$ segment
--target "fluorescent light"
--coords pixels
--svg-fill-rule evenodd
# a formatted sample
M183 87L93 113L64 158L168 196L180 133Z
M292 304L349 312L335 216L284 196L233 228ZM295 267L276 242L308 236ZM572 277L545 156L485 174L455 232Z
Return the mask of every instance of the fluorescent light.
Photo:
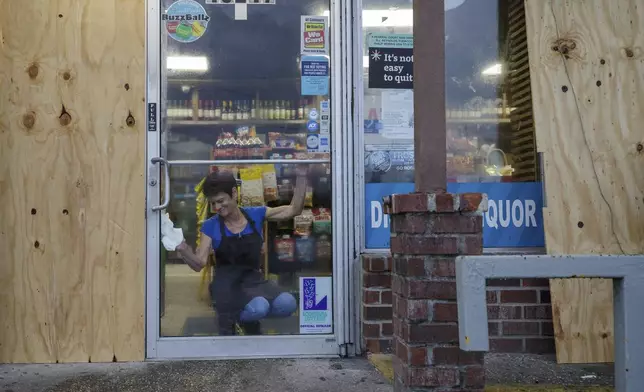
M491 76L500 75L502 72L502 66L499 62L483 70L481 74Z
M207 71L209 67L207 57L203 56L168 56L167 59L167 68L171 70L186 71Z

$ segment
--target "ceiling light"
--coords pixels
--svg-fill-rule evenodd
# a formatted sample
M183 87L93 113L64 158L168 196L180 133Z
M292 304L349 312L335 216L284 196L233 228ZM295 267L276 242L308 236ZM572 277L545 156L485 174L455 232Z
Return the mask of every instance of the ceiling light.
M483 70L482 73L484 75L491 76L500 75L502 72L502 66L499 62Z
M207 71L209 67L207 57L203 56L168 56L167 59L167 67L169 70L182 71Z

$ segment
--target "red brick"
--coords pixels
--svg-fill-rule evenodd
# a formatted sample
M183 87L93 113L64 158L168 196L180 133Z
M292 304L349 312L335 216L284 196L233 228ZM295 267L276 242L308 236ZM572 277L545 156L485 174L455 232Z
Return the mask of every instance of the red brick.
M390 243L391 252L394 253L412 255L437 255L441 254L448 255L454 255L458 254L459 237L437 236L414 236L400 235L391 238Z
M482 232L482 216L469 216L456 213L444 214L431 214L426 218L428 225L428 233L471 234Z
M522 307L518 306L488 306L488 320L514 320L523 318L523 314Z
M448 367L423 367L419 368L409 368L409 387L435 387L439 386L444 387L450 387L459 385L459 372L458 368Z
M382 336L386 337L390 337L393 336L393 323L391 322L383 322L381 325L381 332Z
M371 353L391 353L392 345L391 339L365 339L366 347L367 351Z
M412 325L408 325L409 337L407 340L412 343L429 343L433 344L454 343L458 342L459 337L457 324L414 324ZM405 328L405 324L403 321L403 329Z
M540 332L539 323L537 322L526 322L523 321L519 322L502 322L502 334L505 336L538 336Z
M459 211L464 212L474 212L478 211L484 196L480 193L464 193L459 195Z
M440 300L456 300L456 282L450 281L438 281L416 280L409 280L407 283L407 292L403 292L410 298L420 298Z
M487 292L486 290L486 301L488 304L497 303L498 303L498 295L497 291L488 290Z
M462 372L462 386L468 388L483 388L485 385L485 374L484 367L475 365L466 367Z
M378 273L363 273L363 287L368 288L391 288L391 279L392 279L390 274Z
M458 322L458 309L456 303L433 303L432 316L432 321L441 322Z
M529 338L525 340L525 352L535 354L552 354L556 352L556 348L554 339L550 338Z
M541 322L541 336L548 337L553 337L554 335L554 329L553 324L550 320L546 322Z
M392 195L391 200L391 213L394 215L403 213L426 212L428 211L428 195L425 193L411 193L409 194L400 194Z
M506 338L490 338L490 351L500 353L519 353L523 352L523 339L515 338L510 339Z
M455 259L447 257L431 257L426 266L427 271L431 277L451 278L455 278L456 275L455 270Z
M475 234L473 235L465 235L460 238L460 242L458 246L460 256L461 255L481 255L483 251L483 245L482 234Z
M397 233L421 234L426 232L427 230L429 218L430 216L427 214L401 214L399 215L393 215L391 221L391 231Z
M521 280L519 279L487 279L486 283L488 287L517 287L521 286Z
M429 316L429 311L428 302L425 300L419 300L409 299L396 295L395 298L394 310L394 314L398 317L416 321L421 320L427 320Z
M466 352L461 350L455 346L450 347L436 347L432 349L431 357L433 365L458 365L462 366L467 365L473 365L482 364L483 362L484 353L480 352Z
M381 293L380 300L382 304L392 304L392 291L390 290L383 290Z
M522 279L522 283L523 287L544 287L548 288L549 286L549 279L533 278L525 278L527 279Z
M422 277L426 276L425 263L425 258L412 256L411 257L403 256L397 256L393 258L393 273L404 276Z
M435 212L440 213L449 213L454 212L454 194L448 193L436 193L432 196L435 198Z
M368 321L385 320L392 320L392 306L363 306L363 316L364 320Z
M488 335L491 336L499 336L501 328L500 327L500 323L498 322L488 322Z
M550 304L551 302L551 295L549 290L542 290L540 293L540 303L543 304Z
M533 306L525 306L525 319L548 320L552 320L552 309L550 305L537 305Z
M362 255L363 270L367 272L391 272L391 259L389 256L379 255L368 255Z
M363 303L368 304L380 304L381 298L381 293L379 290L375 290L367 289L363 288Z
M404 342L397 338L396 343L396 354L401 361L405 364L413 366L423 366L428 365L428 361L427 348L424 346L409 346Z
M363 322L362 326L363 332L362 330L364 338L378 338L381 336L380 333L380 324L374 323L365 323Z
M500 294L501 303L537 303L537 292L533 290L502 290Z

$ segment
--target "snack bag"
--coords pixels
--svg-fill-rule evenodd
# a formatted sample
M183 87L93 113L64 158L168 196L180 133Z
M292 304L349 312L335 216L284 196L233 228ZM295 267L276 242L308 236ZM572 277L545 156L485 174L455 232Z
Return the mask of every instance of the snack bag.
M268 165L263 165L262 177L263 183L263 190L264 198L265 202L268 202L278 200L277 178L276 173L275 166L271 164L266 164Z
M262 168L257 166L238 169L242 181L241 188L241 206L264 206L264 191L262 177Z

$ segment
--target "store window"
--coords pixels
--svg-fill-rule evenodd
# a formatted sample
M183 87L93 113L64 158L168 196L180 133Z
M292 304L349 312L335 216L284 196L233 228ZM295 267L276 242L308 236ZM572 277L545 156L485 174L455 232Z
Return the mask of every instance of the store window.
M448 192L482 192L489 195L489 209L483 220L484 248L539 248L544 246L542 210L542 192L533 120L524 8L522 0L445 0L445 25L447 168ZM385 249L389 247L388 217L382 212L382 197L394 193L406 193L414 190L413 111L413 12L411 0L363 0L362 27L363 37L365 195L365 249Z
M171 166L171 202L167 211L171 220L182 229L188 245L195 250L206 232L212 238L214 247L223 247L223 238L234 232L232 226L210 225L207 232L205 222L216 217L220 223L223 210L215 211L216 201L208 200L203 189L204 178L215 171L232 173L238 182L235 202L246 211L248 224L240 233L261 236L261 251L247 255L255 246L227 248L239 253L224 258L239 263L240 257L255 265L262 276L244 284L244 291L212 294L225 285L217 285L218 266L225 263L212 252L207 265L199 274L191 270L177 252L162 252L161 287L161 336L210 336L223 334L268 335L333 334L332 283L333 259L331 199L330 142L331 56L328 0L294 0L251 2L172 0L164 0L162 31L163 67L162 89L164 118L162 149L170 161L220 161L220 164L177 164ZM266 209L287 206L301 195L303 210L288 220L272 221ZM223 326L220 308L225 302L230 309L238 302L233 322ZM299 187L303 168L309 168L305 187ZM261 285L261 296L256 282L265 279L271 286ZM249 306L258 297L268 300ZM241 303L241 296L249 301Z

